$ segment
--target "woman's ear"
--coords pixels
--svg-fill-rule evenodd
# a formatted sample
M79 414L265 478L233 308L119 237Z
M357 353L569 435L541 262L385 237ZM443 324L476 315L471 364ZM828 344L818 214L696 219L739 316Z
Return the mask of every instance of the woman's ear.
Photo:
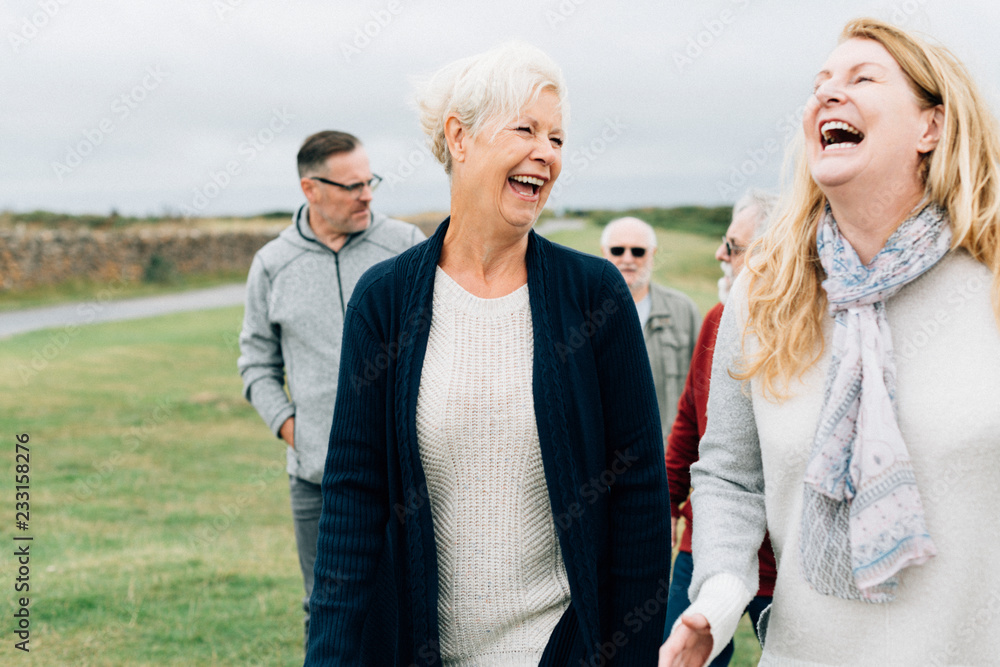
M935 149L941 138L944 122L944 112L943 105L936 105L935 107L925 110L927 122L925 129L918 143L918 153L925 154L930 152Z
M468 131L462 124L456 116L450 114L445 121L444 132L447 145L453 163L463 162L465 158L467 149L467 143L469 139Z

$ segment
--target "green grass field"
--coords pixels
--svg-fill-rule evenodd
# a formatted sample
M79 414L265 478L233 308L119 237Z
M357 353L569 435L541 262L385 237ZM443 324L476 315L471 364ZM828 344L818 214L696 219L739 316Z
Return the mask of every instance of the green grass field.
M13 483L4 482L9 512L3 533L30 535L30 654L15 650L11 616L17 609L12 583L15 564L9 537L4 557L6 622L0 664L79 667L113 665L301 665L301 584L288 504L283 448L241 396L236 364L241 307L80 328L38 369L26 363L52 342L53 330L26 334L4 341L0 349L0 389L4 398L0 421L6 444L3 479L14 480L16 434L30 435L30 530L14 531ZM714 243L703 237L661 231L662 260L657 269L667 283L691 291L703 311L714 302ZM741 626L734 665L755 665L760 652L747 626ZM589 250L596 250L596 228L558 240Z
M49 332L28 333L5 342L0 353L3 393L17 402L6 403L0 423L8 441L5 478L13 479L15 433L30 434L31 530L20 534L31 535L31 659L4 641L2 665L293 665L301 663L301 585L289 518L283 451L242 398L235 366L241 307L137 321L85 327L45 367L31 375L19 366L49 340Z

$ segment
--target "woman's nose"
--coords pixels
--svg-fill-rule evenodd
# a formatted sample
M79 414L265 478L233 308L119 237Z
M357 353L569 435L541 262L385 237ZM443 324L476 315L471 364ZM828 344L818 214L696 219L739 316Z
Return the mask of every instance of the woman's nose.
M818 85L814 94L818 101L824 105L838 102L843 99L843 94L839 85L834 82L832 78L824 81Z

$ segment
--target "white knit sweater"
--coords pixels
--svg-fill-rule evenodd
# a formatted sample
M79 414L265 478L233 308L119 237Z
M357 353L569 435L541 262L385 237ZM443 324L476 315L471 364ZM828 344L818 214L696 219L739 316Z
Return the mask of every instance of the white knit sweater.
M549 500L536 427L532 388L533 336L527 285L504 297L486 300L470 294L438 267L434 284L433 317L422 371L416 413L418 443L433 517L439 578L438 609L442 660L446 666L537 665L553 629L571 601L569 585L557 538Z
M693 611L704 613L711 624L717 649L725 645L756 586L756 550L766 526L778 561L778 576L760 665L888 665L1000 665L1000 406L1000 335L991 302L992 275L964 251L953 251L927 273L909 284L886 303L896 360L898 420L914 469L929 531L939 552L927 564L903 569L895 602L871 604L822 595L812 590L799 570L799 545L804 473L821 405L830 356L829 323L824 357L790 388L791 397L779 403L765 399L752 380L749 397L726 371L740 355L740 332L747 315L745 282L739 280L720 324L713 369L706 434L701 442L700 462L692 468L694 531Z

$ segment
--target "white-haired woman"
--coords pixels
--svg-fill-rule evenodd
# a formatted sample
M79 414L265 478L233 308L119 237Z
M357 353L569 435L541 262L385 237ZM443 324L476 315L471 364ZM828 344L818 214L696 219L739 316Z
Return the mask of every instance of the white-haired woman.
M996 123L962 65L948 51L877 20L851 21L818 76L803 119L804 147L790 200L737 282L719 329L708 409L708 426L692 476L695 519L693 603L661 650L660 665L702 665L725 645L757 583L755 551L767 527L778 560L772 610L762 618L763 665L988 665L1000 658L1000 518L1000 144Z
M606 261L552 244L531 231L560 172L566 108L562 72L539 50L516 43L449 65L432 77L420 100L421 119L434 152L451 177L451 214L430 240L368 272L357 285L346 315L339 386L326 469L307 665L431 665L646 664L655 659L663 618L669 557L669 508L655 393L634 307L620 273Z

